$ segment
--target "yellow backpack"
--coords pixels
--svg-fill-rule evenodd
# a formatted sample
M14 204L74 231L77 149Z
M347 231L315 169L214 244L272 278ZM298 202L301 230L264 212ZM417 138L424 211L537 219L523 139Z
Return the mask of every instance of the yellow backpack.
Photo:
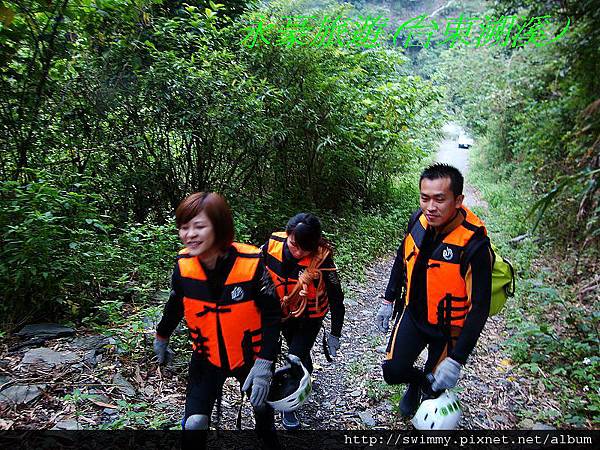
M513 297L515 292L515 277L514 270L510 261L500 255L495 245L490 242L490 246L494 260L492 270L492 289L490 309L489 315L492 316L498 314L504 306L508 297Z
M489 316L493 316L499 313L503 309L508 297L513 297L515 292L515 277L514 270L510 261L500 255L495 245L489 240L488 236L479 239L471 245L468 244L462 259L463 263L467 263L472 255L483 245L488 245L491 251L493 257L491 297ZM462 274L467 270L464 266Z

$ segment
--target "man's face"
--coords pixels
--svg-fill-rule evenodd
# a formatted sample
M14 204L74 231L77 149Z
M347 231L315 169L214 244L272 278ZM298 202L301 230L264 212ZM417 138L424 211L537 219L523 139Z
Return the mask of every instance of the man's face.
M420 185L420 206L426 218L429 225L433 227L440 227L446 225L455 215L457 208L461 207L464 196L460 195L455 197L451 189L451 181L449 177L432 180L424 177Z

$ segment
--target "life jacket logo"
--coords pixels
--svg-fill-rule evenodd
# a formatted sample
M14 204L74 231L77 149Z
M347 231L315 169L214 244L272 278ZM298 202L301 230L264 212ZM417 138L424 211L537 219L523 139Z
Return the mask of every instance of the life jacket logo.
M240 287L238 286L234 288L231 294L231 297L233 301L238 301L242 299L244 295L244 290Z
M442 253L443 258L448 261L450 261L453 257L453 253L452 251L448 246Z

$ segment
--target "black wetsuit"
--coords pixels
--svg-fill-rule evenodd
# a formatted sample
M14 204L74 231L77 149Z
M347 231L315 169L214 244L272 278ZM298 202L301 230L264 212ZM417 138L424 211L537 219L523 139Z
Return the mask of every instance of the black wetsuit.
M253 365L247 364L234 370L229 369L226 349L220 348L222 367L214 366L204 357L194 352L190 360L184 419L195 414L211 416L212 409L226 379L233 376L242 384ZM255 290L253 297L258 308L261 312L262 324L262 345L257 357L272 361L275 361L280 328L280 319L281 313L280 304L275 295L272 282L261 259L253 283ZM184 316L183 296L179 267L176 263L172 278L172 291L164 309L163 316L157 328L157 335L168 339ZM214 269L203 267L212 296L221 297L225 282L235 260L235 250L231 247L225 256L218 259ZM256 429L269 431L273 428L274 418L273 410L265 404L265 408L255 409ZM219 340L219 346L224 347L223 341Z
M432 372L440 361L447 355L461 364L465 364L476 343L488 317L491 297L491 279L492 261L488 246L481 246L473 254L467 264L466 278L470 278L470 293L472 307L458 336L454 341L450 339L448 330L441 326L430 324L427 319L427 292L426 267L433 251L445 237L461 223L463 216L458 215L439 232L428 226L413 272L410 300L406 309L401 296L405 281L404 255L402 245L398 250L385 295L387 301L396 301L396 310L398 317L388 345L386 359L383 364L383 373L385 381L390 384L409 383L422 383L425 374ZM413 366L418 356L428 345L428 357L423 371ZM416 219L416 212L409 222L409 229ZM477 234L471 239L479 239L483 236Z

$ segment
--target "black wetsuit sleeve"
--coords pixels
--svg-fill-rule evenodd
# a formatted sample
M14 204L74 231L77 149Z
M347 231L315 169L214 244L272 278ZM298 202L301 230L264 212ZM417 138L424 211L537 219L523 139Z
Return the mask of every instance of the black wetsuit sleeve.
M274 286L271 278L266 269L262 260L261 260L258 267L255 280L257 288L255 299L257 306L261 312L262 322L262 344L261 349L258 355L261 358L272 361L276 359L278 341L279 337L281 320L281 310L280 303L276 296Z
M260 250L263 258L267 257L269 245L269 240L268 240L259 248Z
M404 286L405 279L404 272L404 238L397 251L388 283L386 289L384 298L390 302L394 302L401 297ZM409 219L406 230L405 236L409 234L412 227L420 215L420 210L416 210Z
M169 298L164 308L162 317L157 327L156 333L161 337L167 339L169 338L183 317L184 313L183 300L183 295L180 283L181 276L180 275L178 264L175 265L171 279L171 290Z
M395 302L401 296L404 283L404 272L403 249L403 244L401 244L397 251L396 257L392 269L385 293L385 299L391 302Z
M469 265L471 269L471 290L470 295L472 304L472 308L467 316L462 330L455 346L449 354L450 357L461 364L465 364L469 356L476 344L486 322L489 314L491 298L491 281L492 263L488 245L483 245L474 253L470 261Z
M343 325L345 313L344 296L337 270L333 261L332 257L329 255L321 266L323 268L334 269L335 267L336 270L331 270L323 271L323 277L329 302L331 314L331 334L340 338Z

